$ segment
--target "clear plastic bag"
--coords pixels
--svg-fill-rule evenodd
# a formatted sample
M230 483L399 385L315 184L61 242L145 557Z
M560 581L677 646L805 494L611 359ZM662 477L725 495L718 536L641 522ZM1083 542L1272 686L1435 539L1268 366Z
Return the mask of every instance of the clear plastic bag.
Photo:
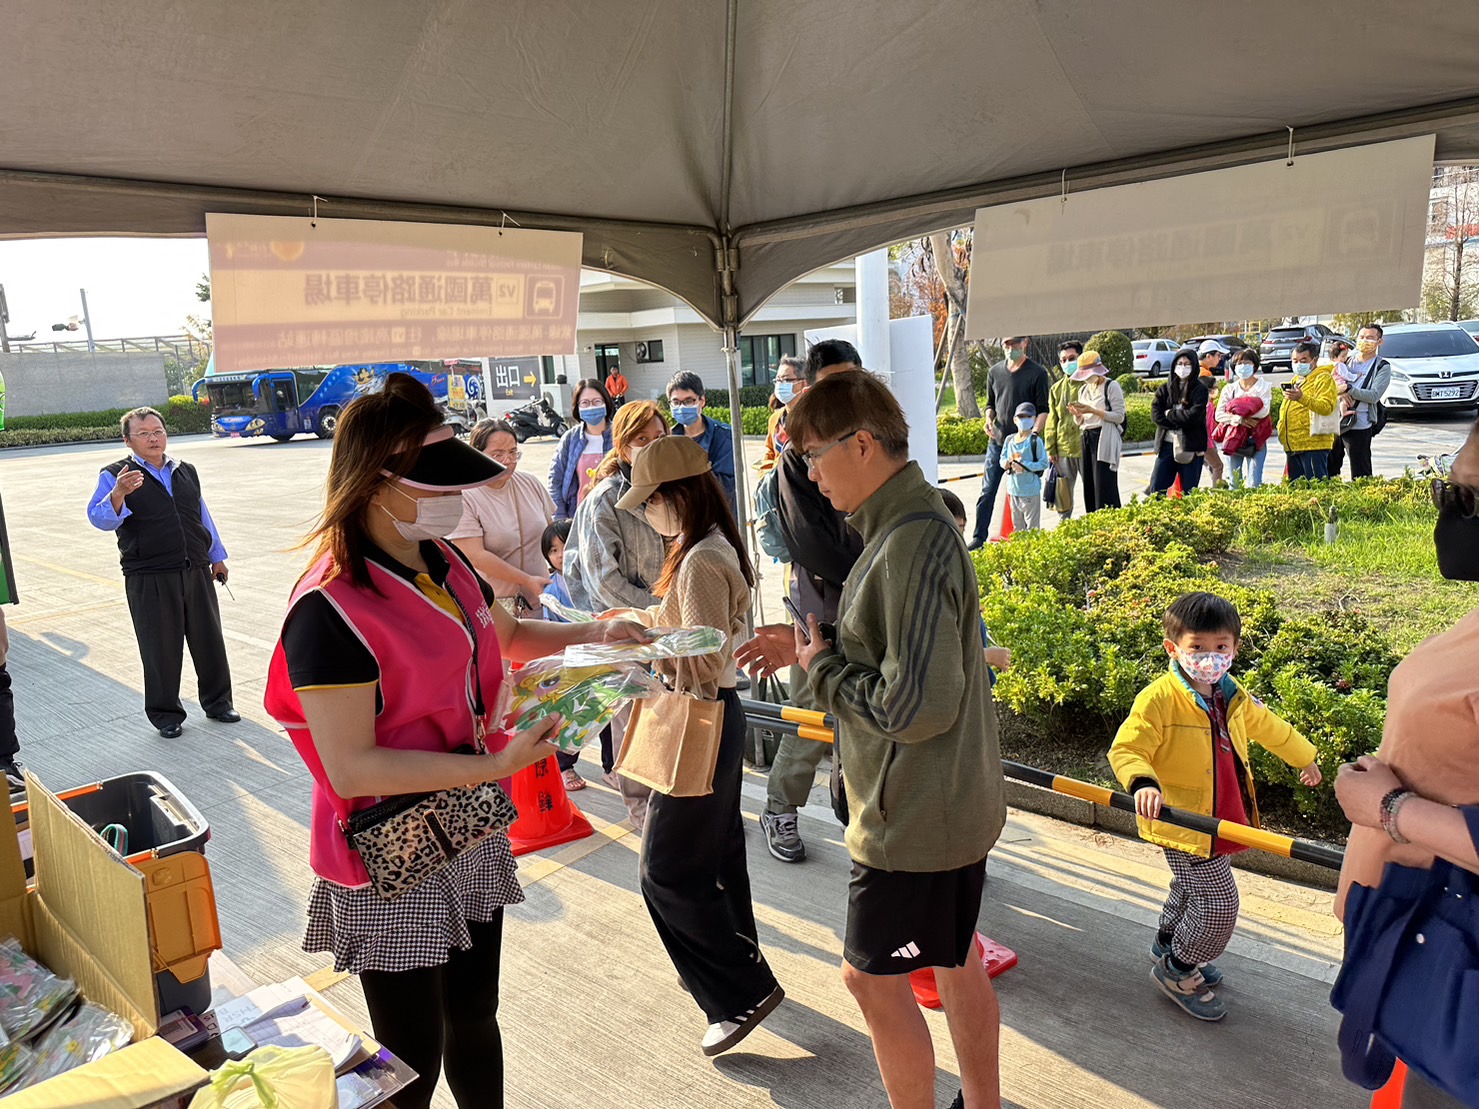
M539 602L542 606L568 623L579 623L594 622L597 618L596 614L576 608L564 602L550 593L542 593L539 598Z
M0 1049L0 1095L22 1088L31 1070L35 1060L35 1053L29 1048L21 1044L12 1042Z
M633 663L572 666L556 655L531 661L507 677L504 688L511 691L502 728L511 733L529 728L536 720L557 713L563 717L562 727L548 740L562 752L573 753L614 718L625 700L652 697L665 691L663 685L642 666Z
M704 626L650 629L651 638L641 642L629 641L609 643L571 645L564 650L564 663L569 666L585 666L620 663L648 663L660 660L705 656L722 650L726 643L726 634L715 628Z
M60 978L26 954L19 941L9 937L0 946L0 1025L11 1040L23 1040L43 1026L77 997L77 986L69 979Z
M83 1003L75 1015L42 1034L34 1044L35 1058L32 1066L24 1076L24 1086L35 1085L98 1059L129 1044L133 1038L133 1027L128 1021L92 1003Z

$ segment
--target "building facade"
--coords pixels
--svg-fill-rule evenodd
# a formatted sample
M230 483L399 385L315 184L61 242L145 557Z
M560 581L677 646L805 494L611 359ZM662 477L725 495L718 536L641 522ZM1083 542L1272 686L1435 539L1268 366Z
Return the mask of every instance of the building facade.
M669 379L682 369L697 373L709 388L728 388L728 371L721 336L678 297L631 279L594 271L582 271L577 346L581 376L603 378L617 365L630 383L629 400L648 399L661 395ZM742 385L765 385L771 382L781 355L805 355L805 330L856 323L856 289L853 263L849 262L812 272L775 294L741 333L740 347Z

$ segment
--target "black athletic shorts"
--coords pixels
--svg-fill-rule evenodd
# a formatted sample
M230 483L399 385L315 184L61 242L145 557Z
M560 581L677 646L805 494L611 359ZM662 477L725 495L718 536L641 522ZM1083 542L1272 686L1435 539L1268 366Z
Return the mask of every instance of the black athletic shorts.
M982 900L986 858L954 870L938 872L884 871L853 862L844 948L845 960L857 970L876 975L905 974L924 967L964 967L974 938Z

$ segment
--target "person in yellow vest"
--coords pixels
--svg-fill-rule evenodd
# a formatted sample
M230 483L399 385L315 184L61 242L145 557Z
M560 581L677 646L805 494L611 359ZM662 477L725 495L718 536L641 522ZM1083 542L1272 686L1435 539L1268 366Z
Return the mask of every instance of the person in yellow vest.
M1293 382L1282 386L1284 398L1279 415L1277 434L1288 455L1288 479L1324 480L1328 478L1328 456L1339 428L1337 388L1329 364L1317 365L1319 350L1317 343L1306 341L1297 345L1292 356Z

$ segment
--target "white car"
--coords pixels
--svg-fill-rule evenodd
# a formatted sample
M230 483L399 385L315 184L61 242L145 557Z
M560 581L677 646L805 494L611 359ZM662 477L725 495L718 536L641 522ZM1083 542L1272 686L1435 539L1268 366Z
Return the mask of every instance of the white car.
M1134 356L1133 369L1135 373L1150 377L1155 377L1170 373L1174 357L1181 345L1169 339L1155 339L1133 341Z
M1379 354L1391 364L1391 381L1382 400L1392 412L1473 408L1479 404L1479 348L1468 332L1455 323L1393 325L1387 328Z

